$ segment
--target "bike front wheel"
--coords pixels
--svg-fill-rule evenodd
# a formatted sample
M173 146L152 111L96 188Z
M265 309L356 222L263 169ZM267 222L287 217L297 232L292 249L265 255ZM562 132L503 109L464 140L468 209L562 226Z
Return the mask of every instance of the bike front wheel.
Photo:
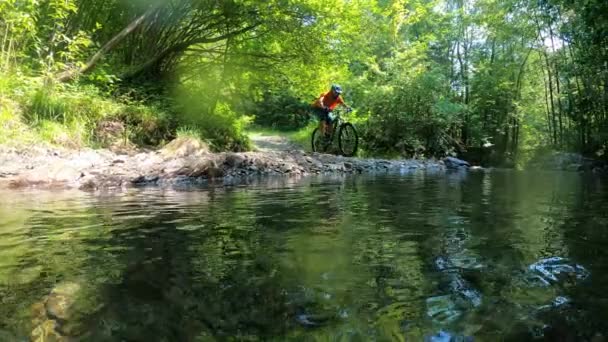
M345 123L340 126L339 133L338 137L339 147L341 154L348 157L352 157L356 154L358 147L358 135L356 130L352 124L348 123Z
M326 152L330 144L327 142L324 136L318 127L313 130L311 142L313 152L318 152L322 153Z

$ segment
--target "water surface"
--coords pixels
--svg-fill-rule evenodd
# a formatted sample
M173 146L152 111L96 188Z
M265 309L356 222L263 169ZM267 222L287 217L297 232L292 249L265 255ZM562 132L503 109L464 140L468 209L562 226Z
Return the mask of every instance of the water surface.
M608 298L608 251L608 220L607 183L573 173L495 171L474 173L426 174L266 180L258 184L220 188L184 189L137 189L118 194L88 194L80 192L0 192L0 340L28 340L32 334L55 334L90 341L189 341L228 340L379 341L471 339L478 341L515 340L593 340L607 336ZM554 280L529 266L552 257L560 257L559 265L541 269L559 273Z

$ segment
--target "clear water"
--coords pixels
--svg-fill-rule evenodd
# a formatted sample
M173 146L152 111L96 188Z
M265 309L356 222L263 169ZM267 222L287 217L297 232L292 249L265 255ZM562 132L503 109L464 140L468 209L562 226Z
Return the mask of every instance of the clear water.
M335 178L271 179L258 184L221 188L168 190L140 189L118 194L95 195L78 192L0 192L0 341L29 340L51 335L60 340L125 341L299 340L306 341L427 341L568 340L602 341L607 335L608 290L608 220L607 183L599 178L589 178L573 173L532 173L497 171L485 173L424 174ZM560 268L544 267L558 276L544 283L529 266L550 257L562 257Z

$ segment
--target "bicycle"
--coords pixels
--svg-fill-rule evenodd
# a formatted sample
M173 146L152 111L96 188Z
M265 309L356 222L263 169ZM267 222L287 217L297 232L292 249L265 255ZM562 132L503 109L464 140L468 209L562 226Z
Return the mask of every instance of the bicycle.
M342 110L338 109L328 114L330 115L334 114L334 119L333 128L329 138L324 137L318 127L313 130L311 139L312 149L313 152L326 152L333 143L335 136L338 135L338 145L340 153L344 156L351 157L356 154L358 146L358 133L352 124L347 122L342 119L341 114Z

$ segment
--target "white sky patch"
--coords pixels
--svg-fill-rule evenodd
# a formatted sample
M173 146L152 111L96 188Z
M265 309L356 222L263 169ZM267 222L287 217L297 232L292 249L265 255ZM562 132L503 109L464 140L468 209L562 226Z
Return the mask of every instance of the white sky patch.
M547 33L546 37L543 33L544 39L544 45L546 46L549 51L554 52L559 50L565 45L565 41L558 37L553 37L553 41L550 36L549 38Z
M444 1L436 1L436 2L433 7L433 12L441 14L445 14L447 13L446 9L446 5Z

